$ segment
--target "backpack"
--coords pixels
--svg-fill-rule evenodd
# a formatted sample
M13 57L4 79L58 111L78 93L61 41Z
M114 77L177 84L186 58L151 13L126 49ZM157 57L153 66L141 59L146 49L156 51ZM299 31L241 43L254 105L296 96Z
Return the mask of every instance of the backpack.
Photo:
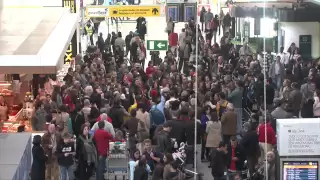
M157 105L156 105L152 107L149 112L150 116L150 121L152 122L151 124L152 126L156 126L164 124L165 120L165 116L164 115L157 107Z

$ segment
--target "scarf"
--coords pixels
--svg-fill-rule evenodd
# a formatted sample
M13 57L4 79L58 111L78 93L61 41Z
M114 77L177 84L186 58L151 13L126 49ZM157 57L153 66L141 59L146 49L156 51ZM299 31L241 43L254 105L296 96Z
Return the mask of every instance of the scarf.
M89 165L92 163L96 166L97 166L97 152L95 147L94 146L92 139L92 137L91 137L87 139L83 138L83 136L80 136L80 138L83 142L84 143L82 151L85 156L85 159Z

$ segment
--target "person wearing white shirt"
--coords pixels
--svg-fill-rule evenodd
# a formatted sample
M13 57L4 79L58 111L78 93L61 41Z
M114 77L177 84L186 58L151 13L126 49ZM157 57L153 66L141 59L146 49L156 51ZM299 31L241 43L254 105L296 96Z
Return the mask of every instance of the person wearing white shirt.
M280 62L286 66L287 64L288 66L289 61L289 57L287 53L284 52L284 47L281 47L280 49L280 53L277 55L280 56Z

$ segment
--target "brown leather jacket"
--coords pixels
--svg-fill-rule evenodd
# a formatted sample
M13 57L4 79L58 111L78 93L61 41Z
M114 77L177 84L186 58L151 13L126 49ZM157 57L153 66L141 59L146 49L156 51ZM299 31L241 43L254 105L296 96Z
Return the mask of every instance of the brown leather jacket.
M48 132L47 132L42 136L42 140L41 144L43 148L45 153L48 157L48 161L46 162L50 163L51 161L55 156L56 155L52 154L52 148L49 147L50 144L51 146L51 134ZM55 133L56 141L56 147L62 139L60 134L59 133Z
M225 135L236 135L237 121L237 114L233 111L228 111L224 113L221 118L222 130L222 134Z

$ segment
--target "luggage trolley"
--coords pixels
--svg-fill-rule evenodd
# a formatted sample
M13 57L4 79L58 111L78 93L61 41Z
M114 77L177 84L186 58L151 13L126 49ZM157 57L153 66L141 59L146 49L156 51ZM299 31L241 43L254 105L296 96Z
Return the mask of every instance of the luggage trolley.
M128 153L126 142L110 142L109 145L109 154L107 164L107 180L117 180L118 175L123 177L122 180L128 180L129 178L129 170L128 166L129 160L129 151ZM111 179L112 175L114 178Z

